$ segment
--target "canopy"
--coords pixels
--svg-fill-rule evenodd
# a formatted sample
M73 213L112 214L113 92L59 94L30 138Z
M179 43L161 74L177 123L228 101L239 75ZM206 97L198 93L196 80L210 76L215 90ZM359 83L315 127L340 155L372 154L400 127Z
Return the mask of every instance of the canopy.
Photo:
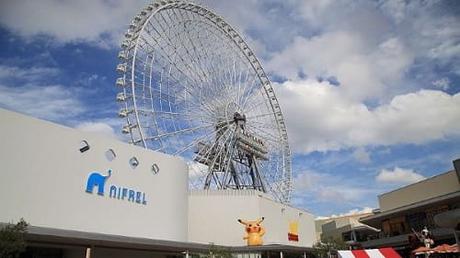
M459 249L457 244L449 245L447 244L443 244L433 248L420 247L412 251L413 254L414 252L417 256L419 254L432 253L459 253Z
M392 248L381 248L379 249L374 249L356 250L338 251L339 257L342 258L401 258L401 256Z

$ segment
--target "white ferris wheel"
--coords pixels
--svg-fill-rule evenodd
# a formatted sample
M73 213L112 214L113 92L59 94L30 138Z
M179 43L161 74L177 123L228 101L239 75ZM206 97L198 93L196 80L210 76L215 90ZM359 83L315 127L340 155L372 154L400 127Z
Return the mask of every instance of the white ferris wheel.
M133 20L122 44L117 69L121 76L115 81L120 90L116 98L122 107L118 115L126 120L123 132L130 135L130 143L150 149L184 157L190 163L190 188L213 189L253 189L268 193L275 199L284 203L289 202L291 191L291 160L286 129L281 110L269 80L255 55L239 34L219 16L204 7L189 2L177 1L158 1L147 6Z

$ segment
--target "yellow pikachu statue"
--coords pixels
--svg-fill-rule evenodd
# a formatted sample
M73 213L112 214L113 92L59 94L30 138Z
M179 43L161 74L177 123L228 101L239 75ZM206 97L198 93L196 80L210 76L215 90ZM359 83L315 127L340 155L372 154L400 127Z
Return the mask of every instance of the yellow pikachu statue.
M260 219L255 221L244 221L240 219L237 221L244 225L245 225L246 236L242 239L247 240L247 245L250 246L255 246L262 245L263 243L262 237L265 233L265 229L264 228L261 224L264 219L264 216Z

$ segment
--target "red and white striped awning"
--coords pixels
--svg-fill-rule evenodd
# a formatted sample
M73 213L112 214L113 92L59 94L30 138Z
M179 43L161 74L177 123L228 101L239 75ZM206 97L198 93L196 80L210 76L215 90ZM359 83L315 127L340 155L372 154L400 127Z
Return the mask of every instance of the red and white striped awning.
M356 250L338 251L339 257L342 258L401 258L401 256L392 248L382 248L378 249L372 249L360 250Z

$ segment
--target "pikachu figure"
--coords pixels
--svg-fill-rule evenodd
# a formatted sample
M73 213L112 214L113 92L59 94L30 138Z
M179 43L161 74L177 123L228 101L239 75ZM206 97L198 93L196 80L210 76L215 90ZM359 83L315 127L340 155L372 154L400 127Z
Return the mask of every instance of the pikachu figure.
M244 221L240 219L237 221L244 225L245 225L246 236L242 239L247 240L247 245L250 246L255 246L262 245L263 243L262 237L265 233L265 229L264 228L261 224L263 222L264 218L263 216L261 219L254 221Z

